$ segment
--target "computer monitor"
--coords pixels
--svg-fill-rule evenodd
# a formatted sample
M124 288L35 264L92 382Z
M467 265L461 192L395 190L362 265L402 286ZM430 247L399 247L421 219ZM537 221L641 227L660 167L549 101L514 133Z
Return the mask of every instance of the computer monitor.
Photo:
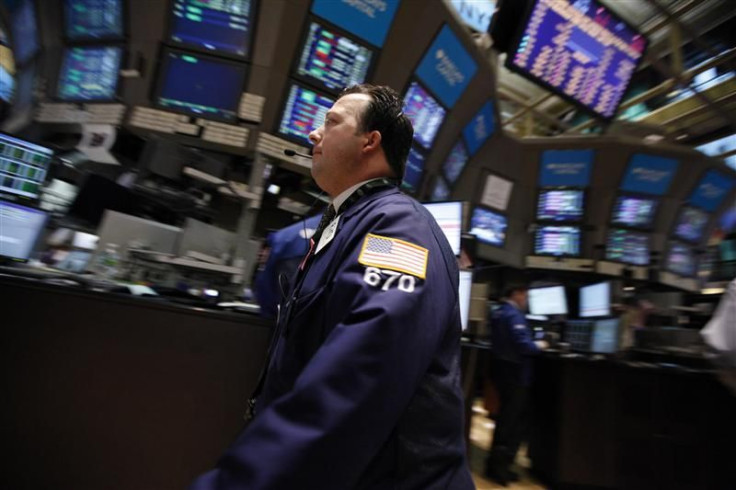
M651 198L647 198L630 195L621 195L616 198L612 216L612 223L615 225L635 228L646 229L651 227L657 208L658 200Z
M442 167L443 173L450 185L454 184L462 172L469 159L468 151L467 151L466 146L460 139L451 150L447 158Z
M691 207L683 207L676 222L674 234L676 237L691 243L697 243L701 241L706 227L708 223L709 217L708 213L697 208Z
M606 259L612 261L641 266L645 266L649 265L650 259L650 247L649 243L650 239L649 235L622 229L611 229L608 234L606 250Z
M45 181L54 154L53 150L30 142L25 140L0 133L0 193L5 193L32 199L38 198L42 186Z
M22 66L36 55L40 49L34 0L15 0L7 2L10 18L10 28L12 36L13 50L15 62L18 66Z
M425 149L429 149L432 145L440 127L445 117L446 111L432 95L420 84L416 81L412 81L404 97L404 105L403 112L408 116L412 123L414 130L414 140Z
M346 87L365 82L372 67L375 56L375 51L351 37L340 32L319 22L312 20L309 24L303 44L302 51L296 69L297 75L309 82L314 83L328 90L337 92Z
M90 174L84 181L68 211L68 217L80 221L86 225L97 228L106 210L111 210L129 214L134 213L137 209L135 197L130 190L100 175Z
M424 168L426 157L419 149L412 145L409 154L407 158L406 165L401 187L411 193L415 193L419 188L424 172Z
M451 190L444 178L438 175L435 179L433 185L430 196L430 201L441 201L448 200L451 195Z
M680 243L675 242L670 245L665 265L668 271L681 276L688 277L695 277L697 261L694 252L692 248Z
M123 0L64 0L64 25L66 38L71 41L96 40L121 40L124 36L124 21Z
M592 341L592 334L594 327L594 322L590 320L567 320L563 334L563 341L569 344L571 349L575 351L590 352Z
M565 290L563 286L550 286L552 287L533 288L528 291L529 312L533 315L567 315L568 311Z
M165 48L162 53L161 64L154 104L164 109L205 118L228 121L236 120L246 77L246 65L239 63L198 54Z
M279 135L303 145L312 146L308 138L310 132L321 126L324 122L327 111L331 108L335 101L333 97L326 95L299 83L291 83L277 131Z
M611 286L610 282L603 282L579 288L579 317L584 318L610 316L611 312Z
M459 285L458 290L462 331L467 330L469 317L470 305L471 301L472 281L473 275L472 271L462 270L459 273Z
M534 254L539 255L562 256L570 256L575 257L580 255L581 231L579 227L571 226L543 225L538 225L535 237Z
M14 98L15 88L16 82L15 78L4 66L0 65L0 102L4 102L8 104L12 103Z
M537 220L544 221L555 221L562 222L579 221L583 218L584 210L584 190L579 190L566 189L564 190L539 190L537 213Z
M5 201L0 200L0 245L0 258L23 262L28 260L47 221L47 214L40 210Z
M213 225L208 224L191 218L187 218L181 236L178 247L178 255L183 257L186 256L192 256L200 260L209 261L215 263L227 263L232 258L232 254L236 241L236 234Z
M476 206L471 217L470 233L474 235L480 242L497 247L504 247L506 236L506 232L508 224L507 217L503 215L482 207Z
M73 102L104 101L112 101L116 99L118 87L119 74L123 58L123 48L118 46L77 46L66 48L62 56L62 62L57 87L57 98L62 101Z
M606 354L613 354L618 350L619 329L620 321L617 317L612 319L604 319L598 320L593 323L593 329L591 341L591 351L595 353Z
M171 4L168 39L174 44L191 49L244 58L250 55L255 21L255 8L256 0L236 0L203 2L199 0L173 0Z
M442 230L456 256L460 256L463 218L463 203L459 201L453 202L429 203L424 203L425 207L433 216Z

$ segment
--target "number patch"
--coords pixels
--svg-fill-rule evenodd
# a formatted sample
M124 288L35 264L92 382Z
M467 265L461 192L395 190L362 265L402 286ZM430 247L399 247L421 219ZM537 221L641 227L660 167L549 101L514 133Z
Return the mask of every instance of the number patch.
M411 275L407 275L391 270L372 267L366 267L363 278L364 282L373 287L379 287L383 291L387 291L394 286L399 290L408 293L412 293L415 289L416 278Z

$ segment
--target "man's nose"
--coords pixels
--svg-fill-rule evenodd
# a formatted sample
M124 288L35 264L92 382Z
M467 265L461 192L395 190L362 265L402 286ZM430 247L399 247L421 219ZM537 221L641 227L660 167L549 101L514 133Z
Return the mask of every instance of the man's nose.
M310 132L308 137L311 143L314 145L318 144L321 139L322 135L322 126L319 127Z

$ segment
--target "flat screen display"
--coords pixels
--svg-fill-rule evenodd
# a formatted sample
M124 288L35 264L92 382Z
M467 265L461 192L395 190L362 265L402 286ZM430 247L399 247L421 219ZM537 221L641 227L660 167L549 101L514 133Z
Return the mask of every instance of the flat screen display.
M315 14L324 19L376 46L382 47L391 25L400 0L361 1L349 0L338 1L332 0L313 0L311 10Z
M255 0L213 0L209 1L195 0L173 0L170 21L169 39L173 42L183 46L205 51L242 57L248 56L251 48L252 31L254 26L253 15Z
M475 207L471 218L470 233L476 236L479 241L486 244L500 247L504 246L508 224L506 216L494 212L480 207Z
M459 272L459 288L458 292L460 309L460 313L462 330L465 331L468 325L472 286L472 278L473 276L472 271L463 270Z
M612 223L616 225L637 228L647 228L651 227L657 208L658 201L654 199L632 196L621 195L617 197L614 207L612 219Z
M647 40L612 12L596 0L535 0L517 43L509 54L506 64L511 69L552 90L558 94L601 118L610 119L616 114L619 104L642 57L647 46Z
M596 353L607 354L612 354L616 352L618 347L619 329L620 320L616 318L612 319L598 320L594 322L591 343L591 351Z
M15 87L15 78L4 66L0 65L0 100L10 104L14 97Z
M58 82L57 97L64 101L110 101L116 99L119 73L121 65L123 52L122 47L70 47L65 50Z
M581 190L540 190L539 195L537 214L537 219L544 221L580 221L584 213L584 192Z
M667 257L666 266L667 270L673 273L681 276L690 277L694 276L696 271L696 260L693 251L690 247L679 243L673 243L670 247Z
M0 133L0 193L6 193L33 199L38 197L42 186L45 181L49 167L53 157L53 150L13 137Z
M430 197L430 201L443 201L449 199L451 192L450 188L442 176L437 176L434 182Z
M124 34L123 19L123 9L122 0L64 0L65 33L67 38L71 40L112 39L122 39Z
M236 119L246 77L246 67L242 64L202 55L175 50L164 49L155 102L161 108L205 118L232 121Z
M609 231L606 250L606 256L607 260L642 266L648 265L650 260L649 237L648 235L633 232L621 229L614 229Z
M528 294L529 308L531 315L566 315L568 312L565 290L563 286L547 287L529 289Z
M365 82L374 56L374 51L359 43L316 22L311 22L307 34L297 68L297 74L318 83L328 90L339 91L346 87Z
M579 227L571 226L542 225L537 228L534 251L536 255L571 256L580 256L580 248L581 232Z
M697 243L702 239L709 217L707 213L699 209L691 207L684 207L681 212L676 223L675 232L675 236L683 240L693 243Z
M611 286L609 282L604 282L580 288L579 305L579 317L584 318L608 316L611 314Z
M463 202L446 202L442 203L425 203L424 205L433 216L442 230L456 256L460 256L461 244L463 206Z
M405 171L402 182L402 187L411 192L416 192L421 182L424 171L426 156L413 146L411 147L407 158Z
M444 175L450 184L454 184L458 177L459 177L468 161L469 156L465 145L462 141L458 141L452 149L442 167Z
M16 65L22 65L33 58L40 49L36 18L36 14L34 4L34 0L5 0L7 6L10 14L10 26L12 37L13 49Z
M28 260L35 244L46 223L47 214L43 211L4 201L0 201L0 238L0 256L20 261Z
M412 123L414 130L414 140L426 149L430 148L444 119L446 112L444 108L417 82L412 82L404 98L404 113L408 116Z
M334 103L334 99L298 84L292 84L286 102L279 126L278 133L293 140L298 141L302 144L311 145L308 138L309 133L323 124L326 114Z

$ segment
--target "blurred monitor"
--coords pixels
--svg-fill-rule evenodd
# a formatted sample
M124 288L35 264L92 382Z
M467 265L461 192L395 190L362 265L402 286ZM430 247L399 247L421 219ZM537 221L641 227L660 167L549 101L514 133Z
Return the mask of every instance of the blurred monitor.
M414 140L425 149L429 149L432 145L440 127L445 117L446 111L428 91L416 81L412 81L404 97L404 107L403 112L408 116L412 123L414 130Z
M629 195L619 195L616 200L613 212L612 223L616 225L629 227L646 229L651 227L657 208L658 200L651 198L647 198Z
M610 282L603 282L586 286L580 288L579 305L579 317L584 318L610 316L611 312L611 286Z
M229 262L236 240L236 234L221 228L187 217L178 247L178 256L189 256L215 263L224 263Z
M66 38L72 41L95 40L121 40L124 36L124 30L123 21L124 17L123 6L123 0L64 0L64 22Z
M444 178L438 175L435 179L431 192L430 197L430 201L441 201L448 200L451 195L451 190Z
M326 114L335 102L333 97L318 92L301 84L292 83L284 106L277 133L300 144L312 146L308 138L309 133L321 126L325 121Z
M554 286L550 287L536 288L529 289L528 293L529 311L532 315L567 315L568 311L565 290L564 286Z
M424 168L426 157L422 152L413 145L412 145L406 161L405 173L402 182L402 188L403 188L411 193L415 193L418 190L421 183L424 172Z
M26 198L35 199L39 196L42 186L45 181L54 153L51 149L29 142L25 140L0 133L0 193L12 194Z
M534 249L535 255L568 256L576 257L580 255L581 241L581 231L579 227L571 226L543 225L539 225L536 231Z
M575 351L588 352L591 350L592 335L594 327L594 322L589 320L567 320L563 335L563 341L570 344L571 349Z
M99 240L99 236L93 234L77 231L73 234L72 243L72 247L77 249L90 250L95 250L97 246Z
M0 258L23 262L28 260L46 224L47 215L44 211L5 201L0 201Z
M505 243L507 228L508 224L507 217L482 207L475 207L471 216L470 233L477 237L480 242L498 247L503 247Z
M580 221L584 213L584 190L540 190L539 195L537 213L537 220L546 221L558 221L562 222L573 221Z
M118 88L119 74L121 67L123 55L123 48L118 46L77 46L66 48L63 53L57 88L57 98L62 101L73 102L100 101L112 101L116 99Z
M468 326L468 322L471 299L472 281L473 275L472 271L462 270L459 273L459 297L460 311L462 330L465 331Z
M428 203L424 203L425 208L432 214L445 235L456 257L460 255L463 217L463 202L456 201L454 202Z
M606 250L606 259L617 262L640 266L645 266L649 265L650 257L649 235L643 234L621 229L609 229Z
M676 222L674 235L678 238L692 243L696 243L700 242L702 238L710 216L704 211L693 207L683 207Z
M619 328L620 320L616 318L611 319L604 319L598 320L593 323L593 327L590 350L595 353L608 354L614 354L618 349Z
M375 55L374 50L346 35L315 21L311 21L303 43L303 47L296 70L297 75L317 84L331 91L339 91L347 87L365 82L370 71Z
M13 51L15 59L15 63L19 66L23 65L34 57L40 49L34 0L3 0L8 9L10 17L10 28L12 36Z
M452 149L442 167L444 175L450 185L454 184L462 172L469 159L468 152L464 143L460 139Z
M159 72L154 104L161 108L205 118L228 121L233 121L237 119L240 101L245 86L246 68L245 64L199 54L165 48L162 54L161 68Z
M691 277L695 276L697 263L694 252L692 248L680 243L675 242L670 245L665 265L668 271L681 276L687 277Z
M126 188L107 178L90 173L86 178L73 202L69 208L68 214L69 218L80 221L92 227L97 227L101 220L106 210L110 210L128 214L134 213L137 209L135 196Z
M0 65L0 102L4 102L9 104L13 101L15 92L16 79L4 66Z

